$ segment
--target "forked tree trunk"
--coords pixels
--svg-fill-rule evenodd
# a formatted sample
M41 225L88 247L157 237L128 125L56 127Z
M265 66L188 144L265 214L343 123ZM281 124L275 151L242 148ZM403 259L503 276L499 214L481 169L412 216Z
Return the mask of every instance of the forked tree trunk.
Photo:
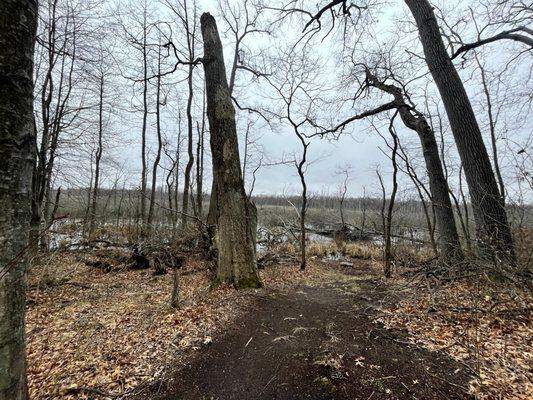
M17 257L28 244L29 229L31 214L31 193L32 175L35 159L35 128L33 116L33 57L37 23L37 2L33 0L3 0L0 7L0 216L0 399L19 400L27 399L24 320L26 283L25 276L26 264L23 257Z
M218 253L218 262L217 277L219 281L232 282L237 288L254 287L261 287L255 259L255 246L252 233L252 225L253 213L245 192L240 162L234 109L229 92L223 56L223 50L215 20L209 13L204 13L201 18L201 27L204 44L204 56L203 61L206 84L207 112L210 129L210 141L212 156L214 178L217 184L216 191L216 221Z
M504 206L481 133L470 102L462 82L445 48L431 4L426 0L405 0L415 19L427 64L442 97L461 160L463 165L471 199L476 223L479 250L482 256L489 258L502 259L515 265L515 257L511 233Z

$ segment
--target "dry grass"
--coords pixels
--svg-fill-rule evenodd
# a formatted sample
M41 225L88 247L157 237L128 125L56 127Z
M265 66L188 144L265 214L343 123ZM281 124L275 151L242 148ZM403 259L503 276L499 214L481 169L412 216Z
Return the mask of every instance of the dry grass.
M346 257L365 260L378 261L383 259L383 249L380 245L369 242L340 242L334 241L326 243L312 241L307 244L306 252L309 257L327 258ZM430 259L434 256L430 248L426 246L414 246L407 244L396 244L394 247L394 257L398 264L415 264ZM287 253L297 255L299 254L299 246L292 242L286 242L279 245L275 248L275 252L282 253Z

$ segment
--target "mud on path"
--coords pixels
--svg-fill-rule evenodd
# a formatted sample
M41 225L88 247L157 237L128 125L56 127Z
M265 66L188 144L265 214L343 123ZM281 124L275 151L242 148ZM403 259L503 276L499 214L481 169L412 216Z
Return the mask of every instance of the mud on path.
M403 333L387 330L375 321L376 308L383 296L375 276L370 275L370 269L363 261L352 267L328 266L337 272L338 279L318 285L300 285L286 291L261 290L254 294L253 306L211 344L203 348L173 373L171 378L146 388L137 398L165 400L216 400L281 399L285 400L308 399L463 399L472 398L466 391L469 378L466 368L440 353L430 352L410 343Z

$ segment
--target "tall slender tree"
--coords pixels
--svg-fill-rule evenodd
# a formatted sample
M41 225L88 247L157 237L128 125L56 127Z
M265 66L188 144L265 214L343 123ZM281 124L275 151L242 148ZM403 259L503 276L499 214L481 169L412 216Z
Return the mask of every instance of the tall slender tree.
M153 222L156 199L157 176L161 155L163 143L162 139L161 118L161 108L162 102L161 95L162 75L161 77L162 46L159 44L158 49L157 63L156 90L156 123L157 145L156 154L152 169L152 174L150 198L150 202L147 220L148 228L150 230Z

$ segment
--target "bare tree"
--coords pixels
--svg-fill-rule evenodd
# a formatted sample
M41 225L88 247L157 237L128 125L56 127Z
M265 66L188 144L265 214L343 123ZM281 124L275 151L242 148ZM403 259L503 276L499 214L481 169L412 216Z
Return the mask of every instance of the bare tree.
M163 143L161 127L161 107L162 103L161 94L162 78L161 74L162 48L161 43L158 44L156 83L156 123L157 145L156 154L152 169L152 176L150 198L150 202L147 220L148 228L151 229L154 216L154 211L156 200L157 178L157 174L161 157Z
M307 185L305 175L307 166L308 148L310 143L296 125L293 124L294 132L300 142L302 149L301 157L300 160L295 160L295 163L300 181L301 185L301 190L300 222L300 251L301 255L300 264L300 269L305 271L306 265L306 216L308 205Z
M198 218L203 219L203 187L204 165L204 153L205 147L204 140L206 128L205 109L206 105L205 98L205 88L204 90L202 106L202 118L201 123L197 121L197 130L198 136L196 156L197 161L196 176L196 204L197 214Z
M411 100L406 90L388 67L380 63L378 68L384 72L384 76L379 76L366 65L355 64L364 70L365 79L356 95L356 99L370 88L375 88L392 96L393 100L389 102L355 115L339 123L334 127L330 129L321 128L318 133L322 135L334 132L341 132L346 126L354 121L370 117L394 109L406 127L416 132L420 140L428 176L432 203L435 211L439 233L440 260L445 263L452 264L462 260L463 256L450 199L448 184L444 174L438 146L434 133L423 114L419 111Z
M338 168L337 175L343 176L343 180L339 186L338 193L339 205L339 209L342 227L346 227L346 223L344 213L344 205L348 188L349 177L350 171L350 166L345 166L347 167L342 167Z
M26 340L25 336L26 270L25 250L28 245L31 210L31 190L32 171L35 161L35 144L36 136L33 112L33 63L37 24L37 2L30 0L8 0L3 2L0 8L0 95L0 156L1 160L0 175L0 246L2 250L0 256L0 355L0 399L25 400L29 398L26 381Z
M382 176L377 169L376 171L380 184L382 192L382 204L381 209L382 225L384 241L384 276L389 279L392 275L392 261L393 257L392 250L392 221L396 196L398 188L397 176L398 174L397 153L398 149L398 138L393 125L395 116L392 117L388 130L393 140L393 144L391 147L387 141L386 142L387 146L392 150L391 157L391 162L393 167L392 178L392 188L390 197L387 203L385 185Z
M206 84L207 112L209 123L213 171L217 184L216 209L218 260L217 278L221 281L229 281L239 288L250 287L257 287L261 285L255 259L255 246L253 230L255 224L251 221L255 216L255 207L249 202L244 189L240 162L235 119L235 111L231 100L224 63L222 46L214 18L209 13L204 13L201 18L201 29L204 42L204 53L203 62Z
M151 21L152 14L151 3L149 0L143 0L138 4L134 3L130 3L129 18L120 22L125 37L128 43L139 55L139 61L141 65L141 69L140 76L128 77L134 84L140 83L142 85L141 106L142 117L141 136L141 178L139 198L140 204L141 235L144 235L147 221L147 201L149 197L147 194L148 172L148 151L147 144L148 128L150 109L150 92L149 94L150 81L153 77L150 73L151 49L154 43L150 43L152 32L157 30L157 23Z
M98 132L97 147L95 153L95 162L94 177L92 193L92 198L91 209L89 213L89 224L88 237L92 238L94 232L98 199L100 179L100 163L103 151L103 141L104 119L104 103L105 77L103 71L102 72L99 78L99 91L98 120Z
M432 197L426 186L421 180L412 164L406 151L398 138L398 157L402 159L406 167L403 170L398 164L398 168L408 175L416 189L419 199L421 203L429 234L430 241L436 257L439 256L438 248L435 239L435 216L434 207L427 207L426 195L431 201ZM451 211L451 204L450 209Z
M504 206L485 145L469 99L462 82L446 50L432 6L427 0L405 0L412 13L417 25L427 65L440 92L463 165L472 203L477 230L479 247L483 256L500 260L505 260L515 265L515 257L511 233Z
M288 127L297 139L301 151L299 155L294 157L294 162L300 182L301 188L300 206L298 212L299 216L300 234L299 240L300 244L300 269L304 270L306 266L306 217L308 206L308 189L305 175L309 164L308 153L310 142L309 138L310 134L305 134L305 129L311 127L314 117L319 90L318 81L318 62L304 52L299 53L291 50L286 51L279 49L279 59L273 61L277 66L277 71L271 76L265 76L264 79L275 92L275 98L279 103L278 109L266 109L265 112L272 116Z
M506 213L486 148L469 99L462 82L447 52L432 6L428 0L404 0L415 20L425 57L425 61L443 100L461 160L463 164L471 198L476 225L480 255L495 261L504 261L515 266L515 257L511 232ZM288 6L278 9L283 15L298 13L309 18L303 30L314 34L322 29L321 17L330 15L333 20L340 14L348 18L357 22L368 9L365 4L350 3L346 0L334 0L319 6L317 13L310 12L301 7L295 7L297 1L291 1Z
M191 191L192 181L191 177L194 164L194 118L193 113L194 89L194 74L196 63L197 13L197 5L194 0L189 8L187 0L181 0L177 2L166 0L165 3L181 23L184 32L186 45L184 52L184 60L178 59L178 63L184 64L188 67L187 76L187 88L188 92L187 97L186 115L187 119L187 148L188 160L185 168L182 205L181 222L182 227L186 226L188 219L190 201L193 196ZM177 55L177 48L172 44Z
M81 30L85 17L81 16L80 4L73 2L63 3L56 0L50 0L42 3L36 53L36 96L38 112L36 121L39 143L36 168L33 174L32 229L31 237L36 237L43 221L47 225L49 220L50 212L52 181L61 139L65 132L79 116L80 112L84 107L82 102L76 105L72 104L72 100L76 78L76 64L80 50L79 37L88 33ZM47 247L47 234L41 236L42 246Z

